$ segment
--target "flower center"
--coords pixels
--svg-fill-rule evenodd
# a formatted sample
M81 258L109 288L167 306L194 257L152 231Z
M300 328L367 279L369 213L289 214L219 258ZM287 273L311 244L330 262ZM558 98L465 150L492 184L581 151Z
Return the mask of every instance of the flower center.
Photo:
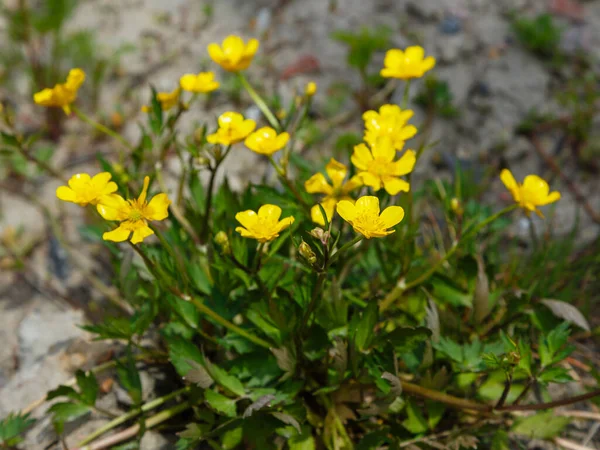
M371 214L364 212L358 215L354 221L356 225L366 230L372 230L370 231L377 230L385 228L384 227L383 223L378 215Z
M368 172L370 172L373 174L380 176L387 174L388 170L389 162L378 159L373 159L375 160L371 161L368 167Z

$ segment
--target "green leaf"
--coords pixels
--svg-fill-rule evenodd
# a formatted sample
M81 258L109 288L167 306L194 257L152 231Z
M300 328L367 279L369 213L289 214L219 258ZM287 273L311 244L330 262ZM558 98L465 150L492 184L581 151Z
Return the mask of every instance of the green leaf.
M87 374L79 369L76 373L76 378L77 384L80 390L80 397L82 402L90 406L94 406L98 395L99 387L95 375L90 370Z
M237 413L235 400L231 399L220 394L215 391L211 390L207 390L205 393L205 399L207 403L210 407L216 411L225 415L232 418L236 417Z
M357 349L362 352L369 348L374 336L374 330L378 317L378 306L377 302L370 302L365 309L366 310L357 313L358 318L353 320L354 323L358 322L355 329L353 337L354 343Z
M93 340L115 339L130 340L133 335L133 332L131 328L131 323L129 318L121 317L107 317L104 322L96 325L86 325L79 327L91 333L98 334Z
M314 437L312 436L311 427L306 425L302 427L302 433L292 436L288 441L289 450L316 450L316 445Z
M223 433L221 440L221 445L223 450L231 450L235 448L241 444L243 436L243 428L244 427L240 426L233 429L229 430Z
M417 406L410 401L408 401L406 405L406 410L408 418L402 422L402 425L409 431L413 434L418 434L426 432L428 429L428 425L427 421Z
M74 400L80 400L81 398L79 393L75 391L75 389L69 386L60 385L55 389L48 392L46 397L47 401L55 399L59 397L67 397Z
M437 350L443 353L451 359L457 362L462 363L464 360L463 350L461 346L450 338L440 337L439 341L433 344L433 347Z
M223 387L228 391L240 397L246 395L245 389L242 383L234 376L230 375L223 369L211 363L206 359L205 362L206 368L208 372L215 382Z
M207 389L212 385L214 381L204 366L192 360L187 360L187 363L193 368L187 372L184 377L189 382L197 384L200 388Z
M81 403L59 402L51 406L48 411L53 415L53 422L58 434L61 434L64 429L64 423L74 420L90 411L90 407Z
M191 370L194 368L189 362L190 360L203 365L204 359L200 349L190 342L178 336L166 336L165 339L166 339L169 352L169 356L172 363L179 375L183 377Z
M430 329L423 327L398 327L386 335L381 338L391 343L397 353L401 354L410 352L416 349L419 344L427 340L431 337L432 333Z
M35 423L35 419L30 418L28 414L21 415L21 413L10 413L9 415L0 421L0 444L4 445L8 447L16 445L22 441L20 435L26 431L29 427Z
M538 381L545 383L551 383L549 382L560 383L566 383L574 380L569 374L569 372L567 369L560 367L556 367L552 366L554 367L549 367L543 370L543 372L537 377Z
M491 450L510 450L509 439L508 433L504 430L497 430L492 439Z
M142 402L142 386L140 376L138 371L130 349L128 347L127 355L127 359L124 363L117 360L117 374L122 385L126 390L135 405L140 405Z
M511 429L514 433L530 439L549 439L559 435L564 428L568 425L571 420L571 418L563 416L555 416L553 411L546 411L535 415L519 419L515 423Z

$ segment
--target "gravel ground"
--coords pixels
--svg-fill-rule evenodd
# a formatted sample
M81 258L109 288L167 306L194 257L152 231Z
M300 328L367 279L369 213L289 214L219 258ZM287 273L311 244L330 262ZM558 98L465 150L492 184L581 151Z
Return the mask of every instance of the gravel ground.
M550 173L528 141L515 134L515 128L532 108L555 113L561 111L550 94L553 76L546 66L516 43L506 14L511 11L527 14L546 11L558 2L537 0L304 0L214 0L211 19L204 12L205 2L194 0L84 0L68 25L70 30L93 29L103 52L113 52L124 44L133 44L136 50L122 57L122 73L102 90L100 109L109 116L115 105L134 114L149 95L149 82L162 90L173 90L181 74L198 70L207 62L206 45L233 33L261 38L261 50L248 75L268 90L277 91L286 102L309 80L317 81L316 110L325 105L329 86L342 80L358 87L360 79L346 68L346 48L329 37L332 30L384 26L393 30L392 43L401 48L417 41L438 58L437 78L447 81L461 115L453 120L435 119L430 130L430 140L440 140L436 152L445 161L476 165L483 159L497 164L501 156L519 179L528 173ZM29 405L48 390L71 378L75 368L92 366L110 354L110 346L90 342L87 334L76 326L85 322L81 302L101 303L104 297L86 283L83 271L98 268L97 248L77 249L81 239L75 229L84 218L77 206L59 205L54 196L56 182L41 178L38 184L23 191L64 216L60 225L77 252L69 263L39 208L21 195L0 191L0 235L21 227L24 231L21 244L35 244L26 273L0 272L0 355L0 416ZM69 174L89 168L95 151L110 150L110 142L95 143L83 136L84 126L73 119L66 124L68 132L59 143L55 163ZM565 29L563 47L581 47L598 59L600 51L600 1L582 2L584 21L558 17ZM228 160L224 171L235 188L262 177L266 169L250 151ZM572 228L578 204L558 178L551 184L565 194L556 209L555 232L564 233ZM10 98L19 105L18 117L23 123L35 126L42 114L25 95L25 88L17 83L14 92L0 86L0 98ZM212 105L200 105L184 117L182 128L191 130L195 122L211 119L231 107L227 99L218 95ZM597 179L576 174L576 164L568 160L561 168L574 180L593 208L600 211ZM26 449L41 450L53 438L45 421L29 433ZM149 450L173 448L168 439L151 432L141 446ZM586 215L582 215L582 242L594 239L598 230ZM508 201L499 181L492 186L490 201L500 204ZM283 76L291 67L307 66L307 61L316 62L316 70L303 71L291 78ZM102 422L95 420L76 432L69 440L70 445ZM416 169L421 179L431 172L432 152ZM343 124L335 133L361 130L360 119ZM132 119L123 130L126 136L134 140L139 129ZM542 140L544 148L555 148L555 135ZM111 393L103 402L117 402L119 394ZM527 227L517 225L516 232L527 236ZM425 114L417 110L415 124L423 121ZM148 378L145 388L152 396L153 382ZM401 102L402 91L395 92L391 100ZM136 88L126 101L124 93Z

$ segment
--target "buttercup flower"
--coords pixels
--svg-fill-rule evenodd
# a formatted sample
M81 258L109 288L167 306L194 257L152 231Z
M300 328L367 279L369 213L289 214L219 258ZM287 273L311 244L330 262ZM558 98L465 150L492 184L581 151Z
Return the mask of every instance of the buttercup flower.
M396 231L388 229L401 222L404 216L404 211L402 207L396 206L388 206L380 215L379 199L374 196L363 196L357 200L355 204L344 199L337 204L337 212L343 219L352 225L354 230L369 239L373 237L384 237Z
M313 194L317 193L326 194L320 204L325 211L328 221L331 221L337 203L342 200L350 200L349 193L359 187L363 184L359 176L354 176L344 184L344 180L347 174L347 167L333 158L332 157L326 167L326 172L332 182L332 186L328 183L324 175L320 173L313 175L310 179L305 182L305 188L307 192ZM316 223L324 226L325 222L319 205L316 205L311 208L311 219Z
M384 67L380 72L381 76L387 78L409 79L422 77L424 73L432 69L435 65L436 61L434 57L430 56L424 58L424 49L419 46L410 46L404 50L396 49L391 49L387 51L384 61Z
M212 60L218 64L224 69L231 72L236 72L247 69L259 47L259 41L255 39L250 39L246 45L241 37L234 35L230 35L224 39L221 46L216 43L209 44L207 50Z
M157 99L160 104L163 111L167 111L175 106L179 103L179 99L181 88L177 88L170 92L159 92L155 95ZM141 108L143 112L150 112L151 106L145 105Z
M311 81L312 82L307 83L306 87L305 88L305 95L309 96L309 97L314 95L317 91L317 85L316 83Z
M409 192L410 188L410 184L399 177L410 173L413 169L416 162L416 153L412 150L407 150L399 160L394 161L396 151L390 138L386 136L382 136L376 140L375 145L371 146L371 150L364 144L360 144L354 147L354 152L351 158L352 163L360 171L358 176L360 176L364 184L371 187L376 191L380 190L382 185L390 195L394 195L401 191Z
M541 217L544 217L538 207L558 201L561 197L561 193L557 191L551 192L548 183L537 175L529 175L525 177L522 184L517 182L512 174L508 169L503 169L500 175L501 180L511 193L515 201L522 208L526 210L527 214L533 211Z
M75 203L81 206L85 206L89 204L95 205L99 203L104 197L117 191L118 188L115 182L110 181L112 175L108 172L102 172L92 177L86 173L81 173L73 175L68 182L68 186L61 186L56 189L56 194L59 199L65 201Z
M207 93L216 90L221 85L214 78L214 72L201 72L197 74L184 74L180 79L180 88L186 91L196 93Z
M415 114L412 110L402 110L399 106L388 104L380 107L379 112L373 110L367 111L363 114L363 119L365 123L365 128L364 139L370 146L374 146L378 137L383 136L391 137L393 146L397 151L403 148L405 141L413 137L417 132L417 128L412 125L407 125L408 120Z
M77 92L85 79L85 73L79 68L70 69L66 82L61 84L57 84L52 88L46 88L34 94L34 102L39 105L49 107L60 107L64 110L65 114L70 114L71 110L70 105L77 99Z
M148 221L159 221L168 217L168 209L170 202L166 194L162 193L155 195L150 201L146 201L147 193L149 182L149 178L147 175L144 179L143 189L140 195L137 199L127 200L116 194L104 197L97 206L97 210L104 219L114 221L121 221L120 225L114 230L103 234L103 239L108 241L121 242L127 240L132 232L131 242L135 244L141 242L147 237L155 233L148 225Z
M267 204L260 207L257 213L251 210L240 212L236 214L235 218L244 227L238 227L234 230L243 237L255 239L262 243L270 241L278 237L280 232L287 228L295 222L292 216L279 220L282 212L281 208L275 205Z
M214 144L231 145L245 139L255 129L256 125L255 121L250 119L244 119L242 114L235 112L226 112L219 116L218 121L219 127L216 132L207 136L207 142Z
M278 135L274 129L270 127L262 127L247 137L244 143L249 149L257 153L265 155L271 155L285 147L285 146L289 140L289 133L285 132Z

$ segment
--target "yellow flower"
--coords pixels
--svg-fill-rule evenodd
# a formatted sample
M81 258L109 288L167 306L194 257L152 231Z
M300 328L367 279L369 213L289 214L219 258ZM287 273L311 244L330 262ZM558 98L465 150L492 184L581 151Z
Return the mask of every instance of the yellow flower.
M221 46L216 43L212 43L208 45L208 52L212 60L218 64L224 69L231 72L236 72L247 69L259 47L259 41L255 39L250 39L246 45L240 36L230 35L224 39Z
M551 192L548 183L537 175L529 175L524 178L523 184L517 182L512 174L508 169L503 169L500 175L501 180L511 193L515 201L521 208L525 209L528 215L532 211L539 215L540 217L544 217L540 210L536 207L552 203L557 201L561 198L561 194L557 191Z
M231 145L245 139L255 129L256 125L255 121L248 119L244 119L242 114L235 112L226 112L219 116L218 121L219 127L216 132L207 136L207 142L214 144Z
M317 85L316 83L311 81L312 82L307 83L306 87L305 88L305 95L309 96L310 97L314 95L317 91Z
M384 136L378 138L370 150L365 144L360 144L354 147L354 152L351 158L352 163L359 171L358 176L360 176L364 184L371 187L376 191L380 190L382 185L390 195L394 195L401 191L409 192L410 188L410 184L399 177L410 173L413 169L416 162L416 153L412 150L407 150L399 160L394 161L396 151L389 137Z
M401 222L404 216L404 211L402 207L396 206L388 206L380 215L379 199L374 196L363 196L357 200L355 204L350 201L344 200L339 202L337 206L337 212L342 218L353 226L354 230L369 239L373 237L385 237L395 231L388 229Z
M184 74L180 79L180 86L183 90L195 93L207 93L216 90L220 86L219 82L215 81L213 72L201 72L197 74Z
M248 136L245 140L245 145L251 150L257 153L265 155L271 155L285 147L289 140L289 133L285 132L278 135L274 129L270 127L263 127Z
M305 188L307 192L313 194L317 193L326 194L320 204L325 211L328 221L332 219L335 207L340 200L350 200L349 193L359 187L363 184L359 176L354 176L344 184L344 180L347 174L347 167L333 158L332 157L326 167L326 171L333 185L329 185L324 175L320 173L313 175L310 179L305 182ZM316 223L324 226L325 222L318 204L311 208L311 219Z
M410 46L404 50L396 49L391 49L387 51L384 61L384 67L380 73L382 77L389 78L409 79L422 77L424 73L432 69L435 65L436 61L434 57L430 56L424 58L424 49L419 46Z
M234 230L243 237L255 239L262 243L270 241L278 237L280 232L287 228L294 223L294 217L289 217L279 220L282 212L281 208L275 205L267 204L260 207L257 213L251 210L249 210L237 213L235 217L237 221L241 223L244 227L238 227Z
M118 188L115 182L110 181L112 175L108 172L102 172L92 177L86 173L81 173L73 175L68 182L68 186L61 186L56 189L56 194L59 199L65 201L75 203L81 206L85 206L89 204L95 205L99 203L104 197L117 191Z
M70 114L71 110L70 105L77 99L77 92L85 79L85 74L81 69L75 68L70 70L66 82L61 84L57 84L52 88L46 88L34 94L34 102L39 105L49 107L60 107L64 110L65 114Z
M120 225L114 230L103 234L103 239L116 242L121 242L127 240L132 232L131 242L135 244L141 242L147 237L155 233L148 225L148 221L159 221L168 217L168 209L170 202L166 194L162 193L156 195L148 202L146 199L149 182L149 178L147 175L144 179L143 189L138 199L126 200L119 195L115 194L104 197L101 202L97 206L97 210L104 219L114 221L121 221Z
M379 112L373 110L367 111L363 114L363 119L365 123L365 129L364 140L371 146L375 145L377 138L381 136L387 136L391 138L395 149L400 150L403 148L405 141L413 137L417 132L417 128L412 125L407 125L408 120L413 116L414 112L411 110L401 110L399 106L388 104L380 107Z

